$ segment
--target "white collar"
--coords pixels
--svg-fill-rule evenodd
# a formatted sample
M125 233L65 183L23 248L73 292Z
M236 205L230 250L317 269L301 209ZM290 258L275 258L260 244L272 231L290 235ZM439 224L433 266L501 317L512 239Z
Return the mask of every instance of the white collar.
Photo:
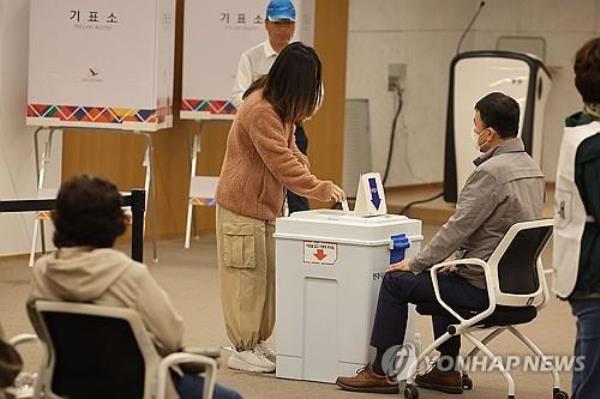
M272 47L269 40L267 39L264 43L264 48L265 56L266 58L270 58L276 56L277 56L277 54L275 50Z

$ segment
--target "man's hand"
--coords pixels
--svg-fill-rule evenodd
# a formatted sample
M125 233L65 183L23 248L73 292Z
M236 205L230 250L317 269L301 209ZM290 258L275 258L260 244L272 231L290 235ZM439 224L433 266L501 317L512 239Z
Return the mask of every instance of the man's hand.
M442 273L446 273L453 272L456 270L456 266L454 265L447 265L443 267L437 272Z
M406 272L411 271L410 267L409 266L409 259L404 259L403 261L390 265L386 270L386 272L397 272L402 271Z

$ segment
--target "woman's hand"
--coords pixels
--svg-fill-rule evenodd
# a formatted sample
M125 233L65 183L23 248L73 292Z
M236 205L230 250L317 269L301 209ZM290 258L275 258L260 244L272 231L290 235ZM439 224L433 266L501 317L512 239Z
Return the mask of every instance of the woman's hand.
M331 199L335 201L337 203L342 201L346 199L346 195L343 189L338 186L334 184L333 185Z

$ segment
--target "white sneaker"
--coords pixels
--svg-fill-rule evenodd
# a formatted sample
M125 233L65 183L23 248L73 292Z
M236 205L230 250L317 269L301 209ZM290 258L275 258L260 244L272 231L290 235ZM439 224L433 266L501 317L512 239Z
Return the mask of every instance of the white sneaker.
M276 363L276 352L272 350L272 349L268 347L265 341L261 341L256 347L256 349L262 353L267 359L274 363Z
M240 352L234 350L228 360L227 366L232 369L256 373L273 373L275 370L275 364L268 359L257 347L252 350L248 350Z

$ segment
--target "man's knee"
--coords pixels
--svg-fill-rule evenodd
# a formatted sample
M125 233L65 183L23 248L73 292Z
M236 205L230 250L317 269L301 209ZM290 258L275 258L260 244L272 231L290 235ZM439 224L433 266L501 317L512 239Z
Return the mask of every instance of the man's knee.
M393 272L391 273L386 273L383 279L382 284L382 289L391 292L399 296L403 293L407 293L415 286L416 280L415 275L411 272Z

